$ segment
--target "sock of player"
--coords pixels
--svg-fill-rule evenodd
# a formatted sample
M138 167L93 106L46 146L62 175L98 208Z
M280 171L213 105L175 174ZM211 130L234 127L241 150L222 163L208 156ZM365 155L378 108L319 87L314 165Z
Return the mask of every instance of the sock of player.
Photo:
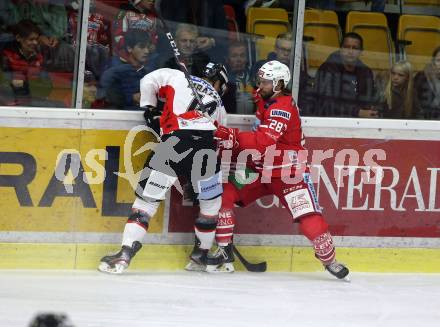
M200 217L196 219L194 227L195 233L200 242L199 246L201 249L208 250L212 247L215 237L216 226L217 222L215 218L211 217Z
M146 234L147 230L141 226L135 223L131 222L127 222L124 228L122 244L123 245L131 247L134 241L138 241L141 242L143 238Z
M141 241L146 234L149 226L149 221L156 212L160 202L154 201L146 201L140 198L136 198L133 204L131 213L128 219L124 229L122 244L131 247L134 241Z
M233 209L235 204L240 198L237 190L233 183L225 183L223 187L222 201L217 224L216 237L216 241L219 246L225 246L232 243L233 230L235 226L235 214Z
M226 246L232 242L233 231L235 224L235 215L232 209L226 209L222 208L219 213L219 217L217 223L215 238L218 245L221 246Z
M312 243L315 252L315 256L325 265L327 265L333 262L335 258L335 248L333 243L333 239L328 231L328 225L325 221L322 216L318 215L312 215L302 218L300 221L300 227L302 232Z

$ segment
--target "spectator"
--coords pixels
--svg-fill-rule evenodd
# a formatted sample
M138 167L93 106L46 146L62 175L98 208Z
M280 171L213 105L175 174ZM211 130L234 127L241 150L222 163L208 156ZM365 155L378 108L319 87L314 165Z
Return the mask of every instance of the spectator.
M41 32L39 28L31 20L23 20L11 27L12 32L15 37L16 41L2 51L2 68L6 80L10 87L9 100L7 96L2 100L8 105L39 106L50 106L50 102L39 101L38 96L42 97L47 96L51 87L50 80L43 68L43 56L39 49L39 39ZM35 94L32 94L31 90L35 90Z
M110 56L111 36L111 31L110 22L102 15L96 12L96 0L90 0L90 9L88 21L87 41L86 62L86 69L90 70L95 76L95 78L100 78L103 69ZM71 43L75 49L77 49L78 39L77 31L78 25L78 10L70 10L68 14L68 32L71 39Z
M66 42L67 32L67 14L65 5L63 0L1 0L8 2L10 8L12 12L14 23L24 19L32 20L41 30L41 34L39 40L42 50L46 68L50 71L72 72L74 67L74 60L75 54L72 45Z
M440 46L434 50L431 62L427 64L423 71L421 71L414 77L414 110L416 118L425 119L440 119Z
M228 50L228 55L226 59L226 65L229 77L228 90L222 99L227 112L229 113L246 114L254 114L254 107L251 96L253 89L251 83L250 72L248 64L248 52L246 43L238 41L230 43Z
M410 118L412 115L412 104L413 100L412 93L413 89L412 76L412 68L410 63L406 61L399 61L393 65L386 79L379 79L377 90L380 92L379 97L380 104L379 108L379 112L382 118L391 118L395 119Z
M152 52L154 52L158 40L157 29L157 16L154 10L155 0L128 0L129 3L121 6L121 10L118 14L113 27L114 43L113 45L114 55L124 58L128 55L125 51L125 36L128 30L138 30L146 32L150 35ZM151 53L150 55L150 61L151 59Z
M281 34L277 36L275 43L274 51L270 52L267 57L267 59L258 61L254 64L251 70L251 75L253 80L254 86L255 84L256 74L263 64L269 61L276 60L281 62L289 67L292 50L294 44L293 39L293 34L289 32ZM292 82L291 81L287 88L291 88Z
M359 58L363 49L363 42L362 38L359 34L350 32L344 35L340 49L330 55L324 63L318 69L315 79L315 90L317 98L317 102L312 115L332 117L377 117L378 113L374 106L374 85L373 72Z
M180 59L187 69L190 74L197 76L201 76L201 72L195 71L199 67L203 67L205 66L196 65L193 61L209 63L210 59L208 55L202 52L196 52L196 45L198 34L198 30L196 26L182 23L178 25L175 35L175 41L178 48L180 52ZM174 55L164 63L163 67L175 69L181 70L177 64Z
M150 35L140 30L128 30L124 37L124 42L125 50L127 54L127 58L120 57L113 60L113 65L103 73L99 85L97 97L98 102L104 99L108 107L116 109L139 110L140 94L140 82L141 78L152 70L146 66L152 49Z
M228 39L227 23L222 0L161 0L159 5L162 18L179 23L184 23L196 25L199 30L199 34L197 38L197 47L198 51L202 51L208 54L211 60L220 61L225 57Z

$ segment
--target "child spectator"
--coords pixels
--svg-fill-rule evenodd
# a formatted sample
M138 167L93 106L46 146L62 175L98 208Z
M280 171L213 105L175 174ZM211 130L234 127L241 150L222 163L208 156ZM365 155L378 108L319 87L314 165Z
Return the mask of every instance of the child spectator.
M377 89L379 93L379 113L382 118L388 118L397 119L410 118L412 115L412 105L413 99L412 94L413 90L412 75L412 68L410 63L406 61L399 61L393 65L386 79L378 79L378 85Z
M139 104L140 100L140 79L145 75L153 70L145 66L148 62L152 47L151 42L150 35L141 30L128 30L124 37L124 42L126 57L114 58L112 67L103 72L99 85L97 97L98 102L104 99L109 108L132 110L140 110Z
M31 20L38 26L41 31L39 40L44 58L45 62L45 66L49 71L72 72L74 67L74 61L75 53L71 44L66 41L67 35L67 12L64 4L64 0L1 0L7 3L13 17L11 19L15 24L19 21L25 19Z
M38 105L34 102L36 96L47 96L50 90L50 80L43 68L43 56L39 49L39 39L41 32L39 28L30 20L23 20L10 28L16 40L8 47L3 50L2 55L2 70L11 89L11 97L9 105L20 105L27 106ZM41 92L36 94L31 94L31 83L36 91L39 86Z

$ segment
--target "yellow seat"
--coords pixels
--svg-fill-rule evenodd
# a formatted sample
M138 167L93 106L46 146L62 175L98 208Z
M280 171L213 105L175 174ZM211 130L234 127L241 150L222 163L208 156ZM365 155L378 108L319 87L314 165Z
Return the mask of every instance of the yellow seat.
M246 29L247 33L263 36L256 40L255 44L257 53L257 60L266 58L269 52L273 51L276 39L276 37L280 34L290 31L290 24L288 18L288 14L286 10L281 8L267 8L251 7L248 11Z
M338 50L341 38L341 31L336 13L334 11L311 9L306 9L304 17L304 30L303 34L306 41L305 54L308 66L312 68L318 68L327 58L334 51Z
M389 70L394 62L394 54L395 50L388 25L386 16L382 13L372 12L366 12L350 11L347 16L345 32L354 32L358 34L363 38L364 50L360 59L373 70Z
M398 32L398 39L400 44L402 44L402 54L412 65L414 70L417 71L423 70L426 64L431 60L433 51L440 45L440 18L433 16L411 15L403 15L399 17Z

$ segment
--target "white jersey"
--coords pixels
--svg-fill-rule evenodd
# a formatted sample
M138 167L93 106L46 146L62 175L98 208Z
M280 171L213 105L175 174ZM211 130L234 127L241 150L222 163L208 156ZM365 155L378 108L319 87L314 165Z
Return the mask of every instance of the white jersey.
M165 103L162 114L160 118L161 134L167 134L173 131L182 129L197 130L215 130L216 128L213 122L215 120L222 125L226 125L226 112L219 95L212 86L206 81L195 76L191 76L193 84L205 106L207 112L212 119L208 118L199 111L198 103L183 72L174 69L162 68L154 71L144 76L140 82L141 97L140 102L140 107L150 106L157 107L158 98Z

